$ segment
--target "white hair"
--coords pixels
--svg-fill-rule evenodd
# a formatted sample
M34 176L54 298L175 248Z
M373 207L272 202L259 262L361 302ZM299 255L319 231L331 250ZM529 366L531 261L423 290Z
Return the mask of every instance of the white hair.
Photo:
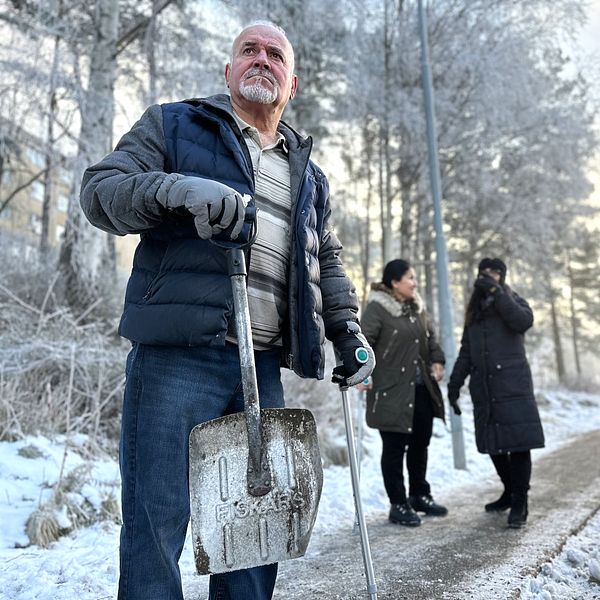
M276 30L280 33L287 39L287 35L284 29L278 25L273 22L268 20L259 19L251 22L244 26L240 33L244 31L249 28L256 26L263 26L272 28Z
M273 29L282 35L287 41L289 45L292 50L292 72L293 70L295 61L294 56L293 48L290 42L284 29L275 23L271 21L262 19L254 20L243 27L234 40L232 46L230 64L233 63L235 47L236 42L239 38L242 33L248 29L254 27L258 26L267 27Z

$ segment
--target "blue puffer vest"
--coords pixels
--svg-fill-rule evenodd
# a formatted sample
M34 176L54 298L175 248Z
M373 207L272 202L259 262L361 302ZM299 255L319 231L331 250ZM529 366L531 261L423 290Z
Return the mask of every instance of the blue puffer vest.
M224 250L198 238L192 217L187 213L168 213L160 226L142 234L134 259L132 274L128 284L119 333L128 339L147 344L178 346L223 345L234 306ZM324 331L318 257L325 215L328 208L328 187L324 175L309 159L312 140L301 138L282 123L280 129L287 139L289 148L292 197L292 244L290 262L288 325L284 333L283 363L303 377L323 378L324 366ZM251 160L241 133L231 114L228 96L217 96L207 99L163 104L163 126L167 152L165 171L211 178L231 186L243 194L254 194L254 182Z

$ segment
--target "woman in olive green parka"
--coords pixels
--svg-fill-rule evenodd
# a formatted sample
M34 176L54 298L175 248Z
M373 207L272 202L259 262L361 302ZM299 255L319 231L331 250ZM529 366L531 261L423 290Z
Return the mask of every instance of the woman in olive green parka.
M408 262L397 258L386 265L381 282L372 284L368 304L361 319L362 331L375 351L376 365L370 385L358 387L367 391L367 425L380 430L383 446L381 463L384 482L391 503L390 520L401 525L416 526L421 522L417 511L436 516L447 515L447 509L434 501L426 477L428 447L431 437L434 417L444 418L443 398L438 383L442 379L444 371L444 354L436 340L434 330L416 290L415 272ZM410 491L407 498L404 482L403 470L405 451Z

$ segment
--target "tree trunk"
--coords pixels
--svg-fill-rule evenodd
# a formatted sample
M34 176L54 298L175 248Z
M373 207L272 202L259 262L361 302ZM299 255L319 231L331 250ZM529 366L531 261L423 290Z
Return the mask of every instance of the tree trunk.
M362 246L361 257L361 265L363 276L363 289L361 306L363 310L366 306L370 287L369 275L371 252L370 240L371 222L370 216L373 192L373 183L371 173L371 168L374 158L374 137L371 131L370 119L368 117L363 128L363 137L365 152L365 162L367 182L366 211L364 242Z
M380 203L380 219L381 241L381 256L382 264L385 265L387 261L386 258L386 249L388 246L388 239L391 235L391 231L385 226L385 218L386 210L385 206L384 163L384 153L383 130L383 126L380 121L379 126L378 151L378 163L379 167L378 172L378 188Z
M49 82L48 105L45 160L44 189L44 193L42 209L41 229L40 246L39 244L41 262L47 260L50 245L49 234L50 222L52 213L53 189L55 160L54 157L55 152L54 145L54 124L57 105L56 91L59 60L60 38L57 34L54 40L53 62Z
M559 326L558 321L555 299L555 295L553 290L549 290L549 294L551 313L551 317L553 337L557 372L559 383L564 383L566 378L565 365Z
M400 230L400 255L404 258L409 258L412 254L417 252L416 242L411 253L411 231L410 227L411 221L411 211L410 198L411 186L401 175L400 179L401 183L401 204L402 208Z
M119 14L119 0L98 0L95 7L96 38L91 50L88 88L80 105L81 127L78 156L74 167L74 180L71 192L64 240L59 261L68 301L73 307L80 309L86 307L103 294L103 281L112 281L116 270L114 243L112 237L90 225L79 208L79 196L81 178L86 167L99 160L110 151L112 144L112 134L114 110L114 86L116 78L116 47L118 36Z
M152 14L149 20L146 31L144 41L144 45L148 66L148 73L149 81L147 97L147 104L152 105L157 103L157 72L155 50L155 39L157 27L157 19L160 8L161 0L153 0L152 5Z
M567 254L568 276L570 295L570 316L574 357L577 375L580 376L582 373L579 350L579 335L575 305L574 300L575 287L574 282L574 277L569 253Z
M435 295L434 267L435 263L433 259L434 251L434 239L432 235L431 214L425 207L421 207L424 218L420 219L419 229L422 240L423 254L423 260L425 275L425 301L431 315L437 320L437 304L434 299Z
M392 174L390 150L390 130L389 117L391 108L390 103L391 97L392 57L393 51L392 42L394 29L393 24L393 1L385 0L384 15L384 37L383 41L384 47L384 86L382 130L381 140L384 165L384 187L381 202L382 256L384 265L392 259ZM392 15L389 14L391 4Z

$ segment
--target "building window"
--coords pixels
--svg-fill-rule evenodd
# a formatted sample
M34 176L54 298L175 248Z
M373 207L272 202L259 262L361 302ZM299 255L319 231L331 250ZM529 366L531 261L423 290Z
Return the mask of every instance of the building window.
M30 162L34 165L40 168L45 168L45 155L41 152L37 150L32 148L28 148L26 152L27 157Z
M71 171L67 168L61 167L59 171L59 179L68 187L70 186L73 179L73 175Z
M38 235L40 235L42 231L42 221L39 215L32 214L29 218L29 225L32 232Z
M44 193L45 187L43 183L39 181L34 181L31 185L31 194L33 198L41 202L43 202L44 197Z
M57 207L58 211L65 213L67 212L68 208L68 199L65 195L61 194L60 194L57 199Z

